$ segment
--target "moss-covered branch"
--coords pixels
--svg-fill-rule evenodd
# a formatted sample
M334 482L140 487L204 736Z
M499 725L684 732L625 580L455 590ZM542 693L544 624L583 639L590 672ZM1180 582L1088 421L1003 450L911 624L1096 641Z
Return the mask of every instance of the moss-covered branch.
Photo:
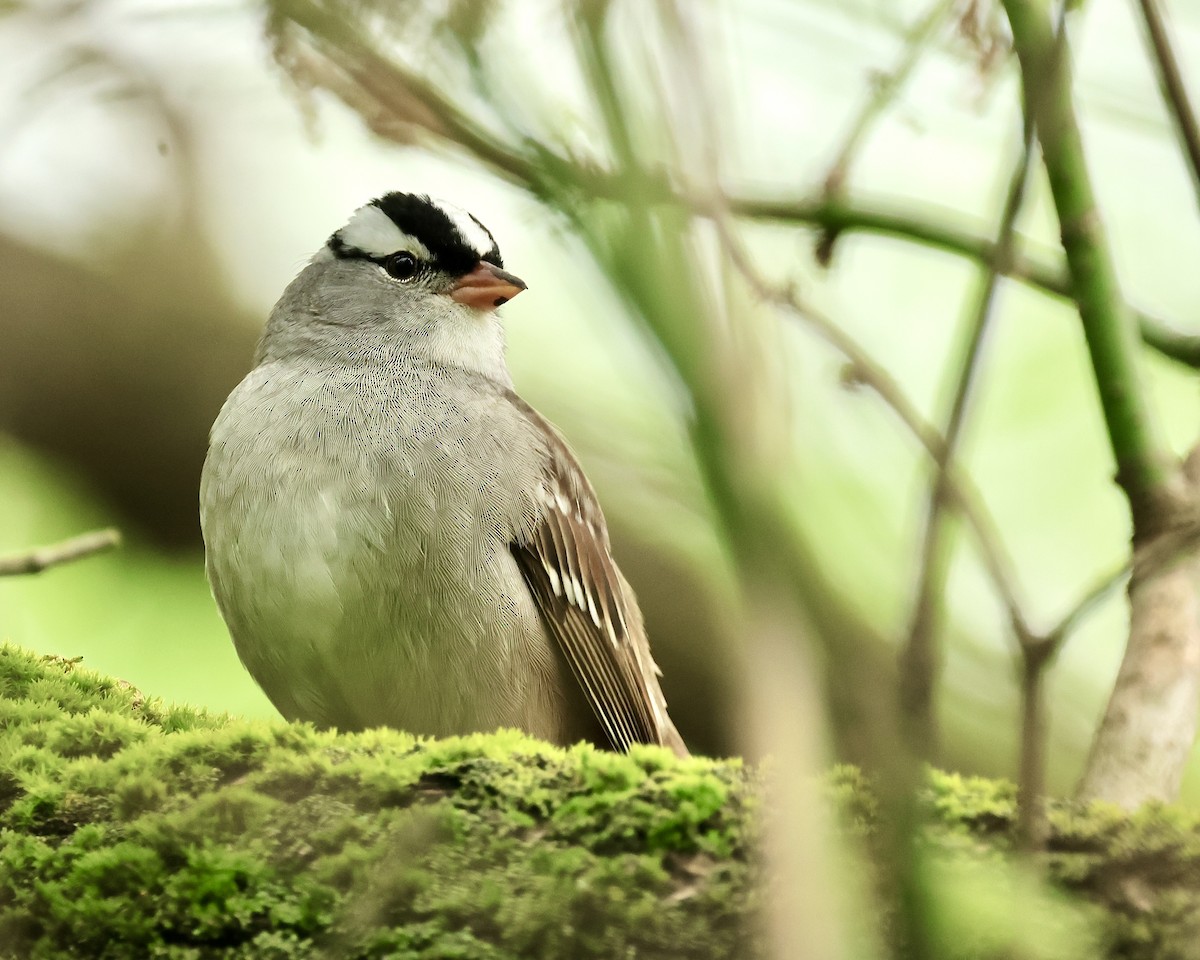
M734 761L676 760L664 750L645 748L628 757L579 748L563 752L513 733L424 742L390 730L342 736L279 723L251 723L163 705L71 661L0 647L0 958L77 958L380 958L482 960L644 957L754 959L760 949L752 918L760 900L754 857L757 780ZM1048 851L1039 861L1061 892L1039 891L1013 865L1017 793L1010 783L933 773L920 798L939 931L957 945L944 956L1185 960L1200 957L1200 814L1153 806L1130 818L1110 806L1050 805ZM878 827L878 807L860 775L846 767L831 775L829 792L845 815L846 837L872 839Z
M0 957L213 958L383 957L512 960L516 958L749 957L756 953L750 925L753 892L746 777L738 763L697 760L679 763L658 748L621 756L582 747L562 752L513 733L425 743L391 730L341 736L301 726L241 722L148 701L127 685L95 675L68 661L48 661L0 646Z

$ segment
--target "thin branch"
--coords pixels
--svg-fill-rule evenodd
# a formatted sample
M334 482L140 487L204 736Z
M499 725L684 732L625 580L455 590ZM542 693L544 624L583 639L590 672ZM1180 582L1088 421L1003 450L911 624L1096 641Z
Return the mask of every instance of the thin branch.
M1062 617L1056 625L1042 635L1044 640L1060 645L1072 633L1076 630L1082 621L1097 609L1108 596L1129 578L1132 568L1131 564L1125 563L1118 569L1102 578Z
M1017 843L1020 850L1029 853L1040 850L1045 843L1046 825L1044 813L1045 779L1046 725L1045 694L1044 690L1045 668L1053 652L1052 645L1044 640L1021 639L1020 643L1021 657L1021 744L1018 768L1018 796Z
M936 0L925 14L909 31L901 58L891 71L874 79L872 94L857 117L824 180L824 190L831 194L840 193L846 181L853 158L873 124L880 118L897 97L926 50L936 37L938 28L948 18L958 0Z
M374 55L366 42L349 32L347 20L331 24L320 6L298 0L288 4L287 15L310 39L306 56L296 59L303 45L290 41L283 65L304 80L331 90L387 138L404 140L397 129L380 118L402 116L451 146L462 148L502 177L539 194L543 175L537 159L550 160L549 166L568 167L589 196L618 199L625 188L620 178L574 159L553 155L545 158L532 143L508 145L477 124L408 68ZM995 243L978 235L931 219L926 214L835 198L761 198L728 197L723 205L739 218L884 235L929 247L995 267L997 271L1057 297L1072 298L1071 280L1061 269L1014 254L1009 269L1001 271ZM758 293L766 299L783 304L813 324L820 334L849 358L860 379L880 395L936 461L944 448L943 438L921 416L890 376L835 324L795 298L794 293L757 284ZM1136 313L1145 342L1167 356L1189 365L1200 367L1200 336L1176 331L1148 315ZM970 479L953 467L951 492L981 544L999 544L997 531ZM1002 548L982 549L982 555L1010 613L1020 610L1012 584L1011 565ZM662 200L682 204L702 214L710 212L712 200L699 201L674 193L664 180L660 186ZM411 100L424 104L425 119L413 115ZM1018 633L1033 635L1017 612ZM650 183L638 184L651 197Z
M0 577L35 574L52 567L72 562L115 547L121 542L120 532L113 527L77 536L53 545L45 546L26 552L0 558Z
M1125 564L1120 569L1098 581L1054 627L1039 636L1018 635L1021 664L1022 729L1019 761L1017 839L1018 847L1025 852L1036 852L1044 846L1047 827L1044 806L1045 788L1046 714L1044 681L1046 669L1066 640L1086 616L1093 612L1130 574L1130 564Z
M594 164L554 153L536 143L509 144L478 124L414 72L373 53L342 19L331 25L328 14L314 4L296 0L287 5L287 18L301 28L309 39L307 49L294 38L277 38L277 58L299 85L324 87L340 99L380 136L396 142L410 143L416 127L447 145L465 151L503 179L542 197L546 191L546 177L576 184L579 191L591 198L620 199L624 181ZM888 236L988 264L996 263L995 246L986 238L931 219L924 212L889 209L884 204L856 202L823 196L795 199L744 197L728 197L724 206L741 218L807 226L838 233L863 232ZM1200 369L1200 335L1179 331L1159 319L1140 312L1135 314L1144 343L1171 359ZM1062 268L1017 256L1006 275L1048 294L1069 299L1073 297L1071 280ZM663 177L638 184L645 200L680 204L703 214L712 202L679 194Z
M794 290L774 287L759 275L753 263L724 226L718 222L729 257L757 295L800 316L850 361L855 381L873 389L907 427L935 463L944 464L946 496L965 519L974 536L982 560L1008 614L1022 655L1022 697L1023 711L1018 839L1023 849L1036 850L1042 841L1044 825L1040 803L1044 792L1044 739L1045 735L1044 668L1078 626L1129 575L1128 565L1101 580L1048 631L1035 632L1030 626L1017 598L1011 560L981 494L971 479L949 456L945 439L920 414L891 375L833 321L800 300Z
M1139 0L1143 20L1151 46L1158 79L1174 122L1181 145L1190 162L1189 167L1198 202L1200 202L1200 125L1191 106L1180 68L1172 48L1166 23L1156 0Z
M908 428L935 462L944 464L947 500L961 513L973 533L980 556L1008 615L1022 655L1022 742L1020 760L1018 840L1023 850L1036 850L1043 841L1045 824L1043 813L1046 711L1044 697L1044 669L1073 631L1129 575L1127 566L1100 581L1050 630L1039 633L1032 630L1016 595L1011 561L979 491L971 479L947 455L946 441L919 413L889 373L877 364L859 345L827 317L801 301L793 290L773 287L757 273L753 263L722 224L718 223L729 258L759 297L798 314L851 362L855 381L872 388Z
M1150 536L1164 520L1172 493L1172 461L1151 412L1139 365L1137 329L1122 296L1108 243L1100 220L1074 106L1067 40L1056 36L1044 0L1004 0L1020 65L1027 106L1038 133L1080 316L1120 483L1129 501L1138 538Z
M944 594L949 571L950 552L946 543L944 519L950 500L948 469L956 458L968 402L978 373L986 332L993 317L999 278L1013 258L1016 221L1024 200L1035 150L1032 129L1026 124L1020 155L1011 175L995 244L996 258L981 278L961 360L954 381L954 393L945 429L943 457L936 460L936 473L929 492L912 616L907 639L900 658L902 701L920 753L930 756L936 743L936 725L933 705L937 665L936 636L940 597Z
M737 197L729 199L729 209L742 218L800 225L841 233L857 232L877 234L928 247L990 266L996 264L997 257L994 242L977 234L930 218L921 211L901 209L876 199L869 202L824 198L790 200ZM1200 335L1178 331L1163 321L1142 312L1134 312L1145 344L1171 359L1192 367L1200 367ZM1071 280L1062 269L1018 254L1014 256L1006 275L1043 292L1064 299L1073 299Z
M873 390L906 426L936 464L945 464L947 497L963 515L972 531L985 567L1015 628L1025 634L1032 634L1018 597L1012 562L1005 549L996 524L988 511L981 493L969 476L948 459L945 439L920 413L890 373L873 359L868 352L831 319L800 298L794 289L777 287L761 276L750 258L726 226L717 222L729 258L758 297L793 313L810 324L817 333L847 358L852 368L853 380Z

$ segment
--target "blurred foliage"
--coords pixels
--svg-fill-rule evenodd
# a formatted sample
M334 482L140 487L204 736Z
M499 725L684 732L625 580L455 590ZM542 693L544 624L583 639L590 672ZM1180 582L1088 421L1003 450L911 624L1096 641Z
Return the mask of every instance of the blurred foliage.
M250 716L273 716L273 708L239 664L213 606L202 568L194 556L172 554L138 536L135 531L117 551L21 580L0 580L1 639L21 638L22 643L43 651L64 651L62 637L73 636L68 653L169 699L201 704ZM112 520L114 510L91 495L90 486L64 463L37 457L9 439L0 438L0 502L6 505L0 553L54 541Z

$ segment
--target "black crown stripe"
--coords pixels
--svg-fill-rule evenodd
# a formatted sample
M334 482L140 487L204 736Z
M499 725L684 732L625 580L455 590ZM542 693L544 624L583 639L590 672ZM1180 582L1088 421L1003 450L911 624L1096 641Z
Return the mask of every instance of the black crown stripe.
M493 242L491 248L481 256L465 239L451 217L427 196L407 193L393 192L374 199L371 203L385 213L402 232L420 241L430 252L435 266L453 276L460 276L470 272L481 258L501 268L503 264L499 249L491 233L476 217L471 217ZM342 259L359 258L381 263L387 258L369 254L345 242L338 231L329 239L328 246L335 256Z

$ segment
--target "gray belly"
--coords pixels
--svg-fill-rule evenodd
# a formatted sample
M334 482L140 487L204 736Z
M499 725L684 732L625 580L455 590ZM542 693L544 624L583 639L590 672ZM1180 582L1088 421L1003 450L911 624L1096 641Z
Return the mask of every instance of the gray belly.
M411 431L385 427L402 421L403 393L355 395L354 404L338 397L338 384L304 382L305 390L255 371L233 394L217 422L202 481L201 514L210 583L242 661L285 717L351 730L386 725L423 734L443 735L512 726L561 742L570 681L561 667L507 545L526 518L527 491L501 482L498 466L507 455L497 429L468 410L422 400L427 416Z

